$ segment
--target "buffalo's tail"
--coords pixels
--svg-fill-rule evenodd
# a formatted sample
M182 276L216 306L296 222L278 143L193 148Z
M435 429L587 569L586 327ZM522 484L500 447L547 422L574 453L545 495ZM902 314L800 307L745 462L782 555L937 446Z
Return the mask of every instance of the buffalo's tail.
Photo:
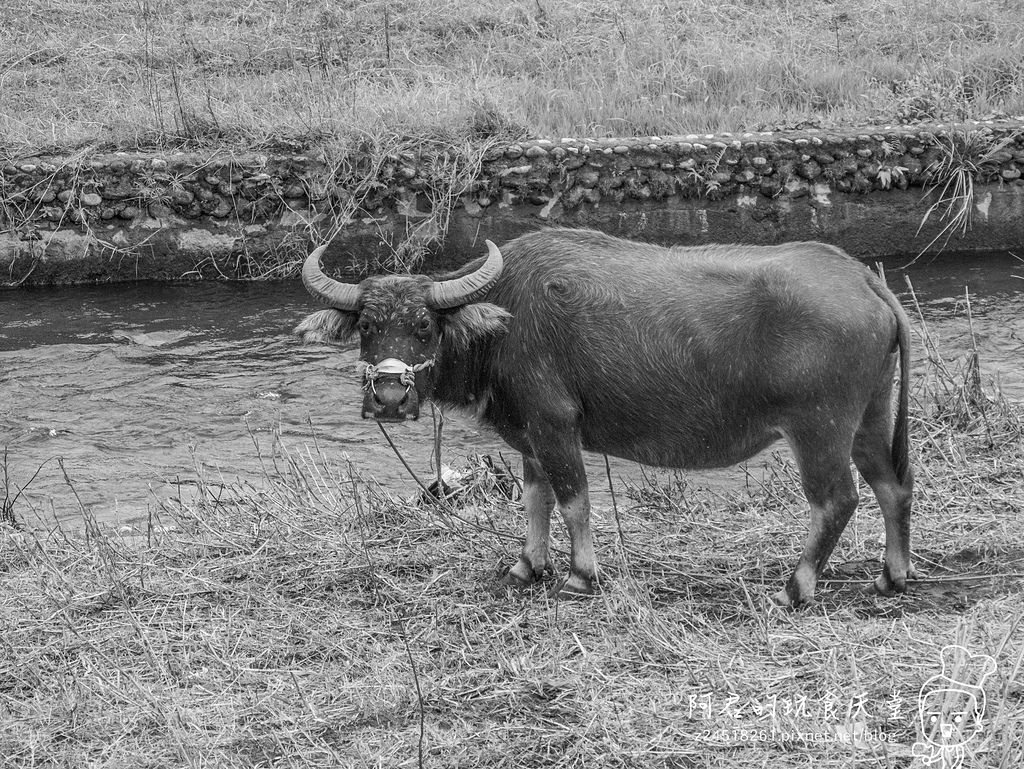
M897 344L899 356L899 379L898 402L891 448L891 457L894 470L900 484L905 484L910 474L909 449L909 414L910 352L910 323L905 311L897 298L880 280L874 290L886 304L894 315L897 325Z

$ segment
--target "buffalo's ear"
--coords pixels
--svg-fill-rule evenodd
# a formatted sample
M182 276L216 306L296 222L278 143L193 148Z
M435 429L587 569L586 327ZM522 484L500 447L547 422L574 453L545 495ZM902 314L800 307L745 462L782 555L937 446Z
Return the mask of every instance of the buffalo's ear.
M445 338L455 351L466 351L473 340L480 338L502 336L507 330L513 315L503 308L491 303L472 303L458 308L454 311L443 315L442 320Z
M344 312L336 309L324 309L307 316L292 332L299 336L305 344L338 342L346 340L356 332L356 326L359 317L357 313Z

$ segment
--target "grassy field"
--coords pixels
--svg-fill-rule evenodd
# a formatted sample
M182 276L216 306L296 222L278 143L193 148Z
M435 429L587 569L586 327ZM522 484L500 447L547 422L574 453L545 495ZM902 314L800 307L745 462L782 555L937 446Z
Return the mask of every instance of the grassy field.
M1024 17L1016 0L852 0L840 4L821 0L753 0L626 3L615 0L382 0L304 3L253 0L243 3L188 0L8 0L0 6L0 150L8 154L93 145L108 148L228 147L232 149L305 149L378 137L409 137L452 145L488 137L657 135L807 124L863 124L1024 114Z
M815 605L799 612L779 610L768 599L795 564L808 517L793 464L781 457L749 474L746 487L725 493L692 487L679 475L653 472L643 484L619 488L615 506L596 511L595 531L606 587L597 598L555 603L540 588L520 594L495 588L495 576L513 561L524 525L520 503L496 492L493 476L478 470L456 507L398 500L316 446L266 449L263 484L202 483L194 498L167 503L141 530L104 530L87 517L85 531L35 530L0 522L0 751L5 767L401 766L534 767L917 767L919 693L935 691L939 674L984 686L984 720L964 748L965 767L1018 768L1024 758L1024 410L982 386L975 358L954 366L933 355L929 372L916 378L912 413L917 487L913 532L914 558L924 576L904 598L886 599L861 592L878 569L883 527L869 490L835 553ZM971 652L956 670L942 667L942 648L956 642ZM566 568L565 537L556 525L557 560ZM28 517L16 501L5 512L19 522ZM996 661L986 678L982 654Z

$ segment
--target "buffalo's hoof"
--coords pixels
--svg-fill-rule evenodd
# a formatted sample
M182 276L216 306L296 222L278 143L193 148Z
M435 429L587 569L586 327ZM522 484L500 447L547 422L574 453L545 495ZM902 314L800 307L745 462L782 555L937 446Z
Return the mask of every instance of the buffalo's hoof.
M888 566L884 565L882 571L874 581L864 588L864 592L890 597L907 592L907 580L918 580L918 573L915 567L909 564L905 576L893 576L889 570Z
M772 596L772 602L781 608L793 610L802 609L811 606L814 602L814 596L791 595L788 587L781 589Z
M565 580L551 588L548 594L549 598L560 600L569 600L590 597L596 595L599 591L596 580L592 580L575 574L570 574Z
M510 587L518 589L524 589L544 579L552 570L550 566L544 566L537 572L525 559L521 558L499 579L499 584L504 587Z

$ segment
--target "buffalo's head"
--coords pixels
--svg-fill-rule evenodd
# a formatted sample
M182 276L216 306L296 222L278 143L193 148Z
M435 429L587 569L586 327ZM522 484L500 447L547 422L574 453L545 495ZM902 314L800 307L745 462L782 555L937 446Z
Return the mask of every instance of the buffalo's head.
M327 246L319 247L307 256L302 272L303 284L316 299L332 308L310 315L294 330L306 341L337 341L358 333L360 338L360 362L364 392L362 416L387 423L418 418L420 400L430 396L436 382L438 359L443 347L455 354L467 350L472 339L503 332L511 315L496 305L475 301L492 289L504 265L500 251L491 241L486 241L489 253L485 261L475 271L447 280L435 281L424 275L370 277L357 285L340 282L328 277L320 268L320 258Z

